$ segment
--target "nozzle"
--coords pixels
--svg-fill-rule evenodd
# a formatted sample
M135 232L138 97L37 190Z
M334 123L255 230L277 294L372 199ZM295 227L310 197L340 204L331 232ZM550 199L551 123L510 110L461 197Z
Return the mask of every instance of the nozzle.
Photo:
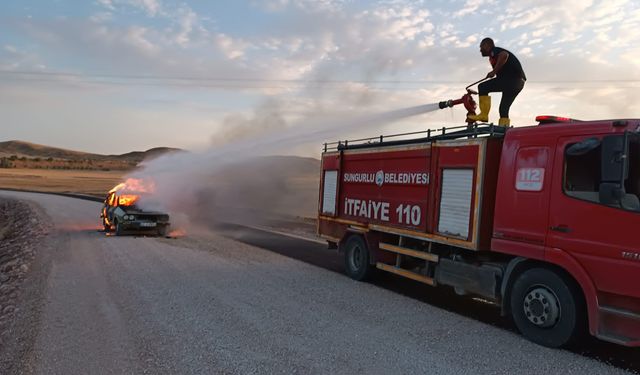
M453 102L450 98L450 100L444 101L439 102L439 108L442 109L446 108L447 107L451 107L453 106Z

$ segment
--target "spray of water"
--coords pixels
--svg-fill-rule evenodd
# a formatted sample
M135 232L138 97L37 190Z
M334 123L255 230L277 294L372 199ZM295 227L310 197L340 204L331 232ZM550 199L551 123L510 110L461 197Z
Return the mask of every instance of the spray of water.
M266 156L282 153L283 149L308 144L316 146L328 140L345 139L352 133L368 128L374 128L405 118L439 110L438 104L434 103L389 111L357 116L347 113L336 113L307 119L282 131L277 131L257 137L235 141L198 153L182 153L168 154L144 163L141 168L129 177L153 180L157 189L153 196L139 202L143 209L168 211L175 226L184 226L195 218L200 220L229 215L221 207L241 206L245 210L250 209L265 211L282 208L283 199L298 194L285 181L287 172L279 170L288 166L278 164L283 160ZM316 201L317 194L309 194L306 200ZM247 218L255 219L255 214L250 214Z

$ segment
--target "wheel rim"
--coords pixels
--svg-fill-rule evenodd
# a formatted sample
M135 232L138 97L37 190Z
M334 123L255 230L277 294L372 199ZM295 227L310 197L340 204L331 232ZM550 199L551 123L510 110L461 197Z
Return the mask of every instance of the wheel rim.
M557 297L554 292L547 287L542 285L537 285L530 289L530 290L525 296L523 303L523 307L526 318L534 325L543 328L553 327L559 320L561 316L561 310L558 298Z
M359 270L361 267L362 261L361 257L362 255L362 251L361 247L356 245L352 248L350 260L350 264L352 269L355 270Z

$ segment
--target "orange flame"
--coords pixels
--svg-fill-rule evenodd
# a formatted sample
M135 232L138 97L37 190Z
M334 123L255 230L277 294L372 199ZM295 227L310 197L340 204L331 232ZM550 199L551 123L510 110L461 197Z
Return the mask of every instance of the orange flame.
M132 193L153 193L155 190L155 185L153 181L146 181L142 179L132 178L128 178L126 181L117 185L109 191L109 193L113 192Z
M187 233L185 229L179 228L178 229L172 230L168 235L168 237L176 238L185 236Z
M125 183L121 183L117 185L108 192L110 193L115 192L120 190L124 188L126 186Z
M126 195L122 195L118 197L118 204L121 206L130 206L134 205L139 198L139 195L127 194Z
M119 206L132 206L139 200L140 194L149 193L153 193L155 189L155 184L151 181L146 181L142 179L128 178L126 181L117 185L108 192L111 193L116 192Z

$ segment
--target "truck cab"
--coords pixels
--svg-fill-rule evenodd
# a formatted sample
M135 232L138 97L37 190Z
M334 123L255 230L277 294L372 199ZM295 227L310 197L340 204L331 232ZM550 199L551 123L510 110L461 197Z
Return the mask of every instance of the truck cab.
M554 265L581 290L580 296L588 312L588 323L591 333L607 341L636 346L640 343L640 241L635 237L633 228L640 228L640 120L579 121L564 119L536 126L510 129L505 138L499 172L491 250L520 257L523 263L543 262ZM525 271L516 266L511 271L517 273Z

